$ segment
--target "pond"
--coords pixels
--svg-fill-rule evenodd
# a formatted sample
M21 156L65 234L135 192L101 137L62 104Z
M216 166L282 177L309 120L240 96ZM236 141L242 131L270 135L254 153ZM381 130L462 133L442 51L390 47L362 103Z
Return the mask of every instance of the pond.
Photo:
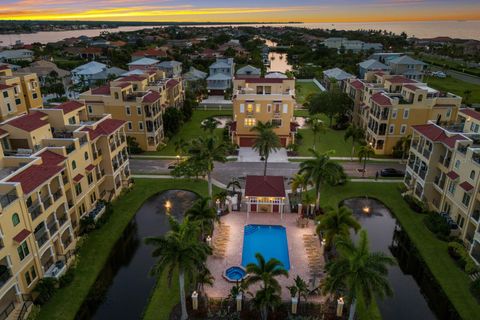
M397 265L389 267L389 271L388 278L394 293L393 297L388 297L379 302L379 308L383 319L395 320L406 319L420 319L424 320L433 319L446 319L446 317L441 315L436 315L432 309L433 306L429 306L428 299L424 295L424 289L417 282L414 276L414 272L422 269L422 265L417 266L416 270L411 271L404 268L404 260L397 260ZM391 246L397 223L396 219L392 215L389 209L377 200L364 198L346 199L343 204L351 209L361 225L368 233L371 251L379 251L392 256ZM363 213L366 207L370 208L369 214Z
M76 319L140 319L155 284L155 277L150 276L149 272L156 260L151 255L154 248L143 243L146 237L163 235L170 229L165 207L167 200L171 205L170 214L178 219L182 218L185 211L190 208L197 197L195 193L181 190L169 190L154 196L147 200L138 211L122 237L117 243L105 267L91 291L88 299L81 308L81 312L77 315Z

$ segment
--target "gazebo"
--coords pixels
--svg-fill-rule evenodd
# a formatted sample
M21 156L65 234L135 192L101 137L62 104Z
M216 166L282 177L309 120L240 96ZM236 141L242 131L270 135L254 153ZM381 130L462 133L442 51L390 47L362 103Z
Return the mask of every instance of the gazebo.
M283 216L285 201L285 195L284 176L257 176L249 175L246 177L245 194L245 198L247 206L247 218L250 212L261 213L273 212L280 213L282 220Z

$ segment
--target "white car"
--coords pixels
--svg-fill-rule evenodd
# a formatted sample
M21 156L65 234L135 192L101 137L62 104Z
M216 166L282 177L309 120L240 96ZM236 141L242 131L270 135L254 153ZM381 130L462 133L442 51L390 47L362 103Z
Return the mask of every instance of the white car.
M436 72L432 72L432 76L439 78L445 78L448 76L442 71L434 71Z

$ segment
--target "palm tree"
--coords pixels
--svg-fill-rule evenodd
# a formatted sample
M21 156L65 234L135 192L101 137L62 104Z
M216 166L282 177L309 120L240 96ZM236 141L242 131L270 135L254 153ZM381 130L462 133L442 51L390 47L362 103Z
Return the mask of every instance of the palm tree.
M353 160L353 158L355 154L355 145L364 141L365 137L365 135L364 130L360 127L356 126L355 124L351 124L346 130L344 136L344 140L346 141L350 139L351 139L352 143L352 148L351 157Z
M317 234L322 234L326 242L326 248L331 248L332 244L333 244L336 237L341 237L348 238L350 235L350 230L353 229L356 233L361 227L360 225L353 215L352 211L346 207L343 206L336 210L331 208L327 211L325 215L321 216L318 220L319 224L317 226L316 230Z
M298 299L298 303L300 306L301 298L304 298L306 302L309 292L309 291L307 283L301 277L297 275L294 279L294 285L289 287L287 287L290 291L292 297L297 297Z
M252 148L259 153L260 157L263 157L264 161L264 170L263 175L266 176L267 168L267 164L270 153L278 150L281 146L280 139L275 133L270 125L266 125L259 121L259 124L251 129L258 132L258 134L256 138Z
M320 195L321 187L323 183L327 183L333 185L337 183L344 175L343 168L340 164L331 160L330 161L329 152L321 154L316 151L312 149L309 149L313 156L313 159L309 159L302 162L300 166L299 174L305 174L307 177L309 182L314 186L316 194L316 209L319 210L320 199Z
M408 136L402 136L399 141L398 143L400 144L402 153L402 158L401 156L402 163L405 159L406 154L409 152L409 151L412 139L411 135L406 135Z
M306 191L309 182L308 181L308 177L304 174L298 174L298 173L294 175L291 180L291 187L293 192L298 193L296 192L300 189L299 195L300 199L302 196L302 192Z
M227 161L226 157L227 153L227 145L216 137L212 136L200 137L191 141L190 145L187 150L190 157L187 161L193 164L197 169L206 173L208 180L208 193L211 200L213 191L211 174L214 168L214 162L221 162L223 163ZM212 202L210 206L214 206Z
M205 285L213 286L215 278L212 275L209 269L204 266L197 273L195 278L196 282L197 291L202 292L204 292Z
M218 217L214 209L209 206L209 197L202 197L193 204L191 208L186 211L185 215L189 220L193 222L197 222L200 228L200 234L202 242L206 234L210 234L213 230L214 222L218 221Z
M185 276L188 275L192 276L195 271L205 267L205 262L209 254L211 254L211 248L205 243L198 240L199 228L198 224L192 222L186 217L182 223L177 222L174 218L170 217L170 222L171 230L163 236L146 238L145 243L155 246L151 256L159 258L150 272L152 275L161 276L166 270L170 286L175 271L178 270L178 278L179 282L182 320L188 319L185 296Z
M213 117L209 117L209 118L203 120L201 124L201 128L205 131L209 131L212 135L213 132L217 127L220 123L221 122L217 120Z
M241 189L241 186L239 181L238 180L238 179L232 177L228 184L227 185L227 190L231 188L234 194L236 192L236 188Z
M366 176L365 175L366 170L366 166L367 160L375 154L374 151L374 150L371 144L367 144L360 147L358 154L358 156L360 163L363 159L363 166L362 177Z
M268 310L276 306L280 299L278 295L281 291L281 287L276 278L276 277L281 276L288 277L288 271L283 267L283 263L272 257L267 263L264 258L260 253L256 253L255 256L257 263L250 263L246 266L246 270L249 275L245 282L247 287L260 282L260 288L255 295L254 302L261 312L262 319L267 319L268 315Z
M339 291L347 290L347 298L350 303L355 304L355 300L361 301L367 308L375 298L380 298L393 295L387 278L389 265L394 265L395 262L393 258L380 252L371 253L369 250L369 243L366 231L362 230L359 234L358 244L356 246L349 238L338 238L335 242L336 247L340 255L338 258L327 263L326 267L327 275L322 284L323 293L334 293Z
M320 115L313 115L307 120L307 124L308 124L313 133L313 149L316 150L316 145L317 137L319 133L323 133L322 134L326 132L326 129L324 123L319 116Z

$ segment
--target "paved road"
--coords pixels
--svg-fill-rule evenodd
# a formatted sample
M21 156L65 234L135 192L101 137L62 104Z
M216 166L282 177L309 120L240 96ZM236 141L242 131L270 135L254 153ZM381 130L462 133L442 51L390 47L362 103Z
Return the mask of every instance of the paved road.
M229 162L225 163L216 163L213 174L213 178L221 182L226 184L230 181L231 177L244 177L247 175L259 175L263 174L263 163L259 162ZM136 159L130 159L130 168L133 174L168 174L168 165L176 160L164 160L156 159L152 160ZM287 162L283 163L268 163L267 174L274 175L281 175L290 177L298 171L300 162ZM389 167L404 170L406 164L394 163L387 163L373 162L367 164L367 170L366 177L374 177L376 172L384 168ZM362 168L362 164L357 161L352 162L341 162L347 175L353 178L357 178L362 177L362 173L357 170Z
M434 72L439 70L443 71L447 74L456 79L470 83L480 85L480 77L472 75L471 75L457 71L448 69L444 69L444 68L432 65L431 64L431 68Z

